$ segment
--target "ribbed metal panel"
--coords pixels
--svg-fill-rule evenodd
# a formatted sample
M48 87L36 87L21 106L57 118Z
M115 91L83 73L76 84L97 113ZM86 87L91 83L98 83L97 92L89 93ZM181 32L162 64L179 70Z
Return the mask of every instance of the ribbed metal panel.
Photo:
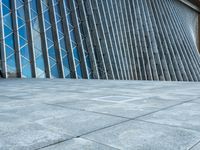
M44 77L55 78L70 78L131 80L150 80L173 81L200 81L200 56L198 51L199 45L199 12L178 0L166 0L162 1L158 0L47 0L43 1L37 0L19 0L13 1L0 1L0 65L1 72L5 78L14 77L33 77L39 78ZM22 26L27 29L22 31ZM7 41L11 40L12 45ZM26 16L22 16L25 12Z

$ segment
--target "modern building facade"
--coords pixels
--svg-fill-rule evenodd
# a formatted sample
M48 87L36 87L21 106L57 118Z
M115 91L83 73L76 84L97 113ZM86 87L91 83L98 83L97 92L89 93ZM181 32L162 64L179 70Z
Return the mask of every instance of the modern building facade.
M199 13L198 0L194 3L184 0L83 0L0 0L0 67L1 73L4 78L18 77L19 78L59 78L94 79L139 80L156 80L179 81L200 81L200 56L198 51L199 45Z

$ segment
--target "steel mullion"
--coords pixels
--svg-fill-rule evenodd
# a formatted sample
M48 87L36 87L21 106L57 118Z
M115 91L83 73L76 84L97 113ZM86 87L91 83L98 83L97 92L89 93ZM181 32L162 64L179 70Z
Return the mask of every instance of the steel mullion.
M45 69L46 75L47 78L51 78L51 72L50 68L49 55L47 49L48 49L47 42L46 33L45 35L44 19L43 12L42 1L38 0L37 0L38 8L38 16L40 29L42 44L42 48L44 56Z
M82 70L83 78L84 78L88 79L89 75L88 72L88 68L86 64L86 59L84 49L86 48L84 48L82 39L81 34L80 27L78 19L77 9L75 4L74 0L70 0L72 7L72 22L74 26L75 37L78 44L77 45L78 52L80 60L81 70Z
M3 21L3 16L2 1L0 1L0 41L1 45L0 43L1 57L2 73L2 74L4 78L8 78L7 69L7 64L6 55L5 44L4 39L3 24L4 24Z
M25 18L27 25L28 42L29 51L30 55L31 68L32 72L32 77L36 78L37 77L36 74L36 64L35 59L34 48L32 34L32 30L30 13L30 9L29 0L25 0L24 2L25 8Z
M11 7L13 11L12 12L13 25L14 41L15 54L16 58L16 63L17 77L22 78L22 69L21 56L20 51L19 36L18 29L17 18L17 14L16 1L14 0L15 1L10 1L11 3Z
M54 7L54 3L53 0L48 0L49 4L48 2L49 8L50 22L51 22L53 34L53 40L55 47L56 60L58 68L59 77L61 78L65 78L64 73L63 67L63 63L61 53L61 49L59 44L58 29L56 21L55 11Z

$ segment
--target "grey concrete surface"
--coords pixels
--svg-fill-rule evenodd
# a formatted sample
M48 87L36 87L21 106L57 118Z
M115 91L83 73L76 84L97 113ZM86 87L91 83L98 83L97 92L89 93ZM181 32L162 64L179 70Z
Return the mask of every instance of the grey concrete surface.
M83 80L45 79L11 79L9 80L0 80L0 150L34 150L38 149L45 150L114 150L118 149L127 150L195 150L199 150L200 142L200 83L186 82L128 81Z

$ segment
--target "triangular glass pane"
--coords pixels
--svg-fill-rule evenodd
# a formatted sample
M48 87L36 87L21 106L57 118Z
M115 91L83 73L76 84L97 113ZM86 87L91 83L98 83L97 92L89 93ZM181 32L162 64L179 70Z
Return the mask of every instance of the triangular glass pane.
M9 15L4 16L4 20L3 20L6 25L10 28L12 29L12 20L11 13L7 14Z
M8 57L15 52L14 51L14 50L7 46L5 47L6 51L6 56Z
M24 66L29 63L29 59L28 61L25 57L21 56L21 60L22 66Z
M17 12L18 17L23 18L21 19L25 20L24 7L22 7L18 9Z
M13 37L13 33L11 34L7 37L5 39L5 44L14 49L14 42Z
M4 33L5 37L12 33L13 32L10 28L5 25L4 26Z
M16 0L17 9L18 8L20 7L23 6L23 2L20 0Z
M30 64L26 64L28 65L24 66L23 70L22 68L22 73L23 77L30 78L32 77L31 68Z
M16 68L15 57L14 53L13 55L8 58L7 59L7 65L8 65L13 68Z
M53 47L53 42L47 39L47 44L49 49L52 45Z
M23 47L26 43L27 45L27 41L20 36L19 35L20 47Z
M10 9L4 5L2 5L3 7L3 16L4 16L9 13L10 13Z
M29 52L28 45L27 45L22 48L21 49L21 55L28 59L31 58L29 56Z
M19 30L19 35L23 37L25 39L27 39L27 35L26 26L22 26Z
M11 4L10 0L2 0L2 3L8 7L9 8L11 8Z
M50 59L50 66L54 66L56 63L54 59L50 58L49 61Z
M18 28L19 28L25 24L25 23L22 19L18 17L17 19L18 21Z

